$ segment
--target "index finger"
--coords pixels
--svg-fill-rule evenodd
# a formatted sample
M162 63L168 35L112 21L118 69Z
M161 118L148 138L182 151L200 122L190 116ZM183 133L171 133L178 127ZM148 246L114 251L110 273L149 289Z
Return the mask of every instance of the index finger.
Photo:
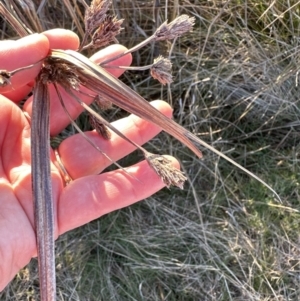
M18 40L8 40L0 41L0 70L12 71L20 68L29 66L34 64L33 68L26 69L16 73L10 80L10 84L4 87L0 87L0 93L4 94L9 91L16 90L19 88L24 86L34 80L38 74L42 64L42 60L47 56L49 49L49 42L46 36L39 34L34 34L25 37Z

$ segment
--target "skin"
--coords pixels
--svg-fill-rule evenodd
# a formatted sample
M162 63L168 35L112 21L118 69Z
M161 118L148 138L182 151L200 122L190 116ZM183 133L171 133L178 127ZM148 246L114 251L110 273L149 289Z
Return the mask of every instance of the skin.
M41 67L41 60L46 57L50 49L69 49L76 50L79 45L79 39L73 32L60 29L55 29L44 33L31 35L16 41L0 41L0 69L12 70L37 63L34 67L15 74L12 79L10 85L0 89L0 245L0 292L21 268L28 264L32 257L36 257L36 238L34 229L33 208L31 185L30 132L30 122L32 99L26 101L23 112L16 104L31 91L36 77ZM53 192L53 197L55 212L55 229L56 237L67 231L71 230L112 211L122 208L148 197L164 187L163 183L145 161L140 162L126 169L133 177L120 170L99 174L104 169L111 163L92 147L81 135L77 134L65 140L58 149L62 161L73 180L67 187L59 172L53 150L51 156L51 165ZM160 132L159 128L133 115L115 122L113 125L138 144L143 144ZM106 141L92 130L86 133L106 154L114 160L118 160L134 150L133 146L112 133L112 140ZM51 112L50 119L51 135L57 135L70 121L61 108L53 88L50 86L51 100ZM98 63L124 51L124 47L119 45L113 45L93 55L91 59ZM76 118L81 112L81 107L66 96L64 100L72 117ZM172 110L167 103L160 101L155 101L151 104L168 117L172 116ZM131 56L127 55L110 64L127 65L131 64ZM116 76L120 76L122 71L115 69L108 70ZM168 157L178 169L178 163L174 158ZM80 96L87 103L91 102L92 98Z

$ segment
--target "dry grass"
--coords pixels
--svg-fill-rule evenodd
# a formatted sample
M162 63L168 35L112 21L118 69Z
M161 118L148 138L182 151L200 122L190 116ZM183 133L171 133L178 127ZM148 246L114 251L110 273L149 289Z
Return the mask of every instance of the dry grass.
M174 82L169 88L163 88L143 73L128 73L121 79L147 99L166 99L173 105L175 120L258 175L275 189L282 196L283 204L278 204L264 187L227 163L204 150L205 158L200 162L188 150L163 133L148 144L147 150L161 149L179 158L190 180L183 191L174 188L164 190L143 202L111 214L62 236L57 243L58 300L235 300L267 301L299 300L300 287L299 184L299 145L300 115L298 77L300 15L298 1L276 1L269 4L265 1L207 1L161 2L159 8L154 7L153 1L113 1L115 13L125 19L124 30L119 39L121 43L129 47L152 34L157 24L180 13L185 13L197 18L194 32L177 41L175 45L156 45L135 54L134 65L145 65L159 53L166 54L172 48ZM38 300L38 283L36 265L34 259L0 295L0 300ZM66 10L46 6L45 13L48 27L61 26L74 29ZM122 164L128 165L142 158L135 154L122 160ZM122 110L110 111L110 119L123 116ZM4 27L2 38L9 37L9 31ZM54 4L59 5L58 1L48 1L47 5ZM53 21L53 15L59 16L58 21Z

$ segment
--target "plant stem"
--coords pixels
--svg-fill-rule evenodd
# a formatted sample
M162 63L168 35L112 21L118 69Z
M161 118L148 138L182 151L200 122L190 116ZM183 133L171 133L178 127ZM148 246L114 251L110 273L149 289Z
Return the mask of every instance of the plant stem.
M49 119L50 103L48 88L46 84L42 83L41 79L38 77L34 91L32 115L31 144L32 168L32 183L34 206L38 256L38 260L39 272L41 301L55 301L56 297L55 268L54 237L54 228L53 205L50 164L50 143L49 139L50 135Z
M151 36L137 45L120 54L116 56L106 60L100 64L102 67L111 62L117 59L126 55L126 54L134 52L145 46L149 43L153 41L155 39L155 35L153 35Z
M132 70L141 71L148 70L153 67L153 64L149 64L151 65L141 66L121 66L107 65L105 66L106 70L107 68L114 69Z

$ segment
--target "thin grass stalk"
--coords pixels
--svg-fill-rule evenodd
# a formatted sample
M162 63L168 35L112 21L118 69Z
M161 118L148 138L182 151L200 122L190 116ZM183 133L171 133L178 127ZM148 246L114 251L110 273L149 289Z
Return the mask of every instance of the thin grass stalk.
M31 145L32 167L32 180L33 198L35 210L35 223L37 238L37 244L39 272L41 301L54 301L56 294L55 267L54 236L54 227L53 204L50 165L50 143L49 139L50 135L49 117L50 109L50 99L47 84L44 84L39 77L36 82L33 99L33 104L31 124Z
M84 35L84 30L83 30L79 20L78 18L78 14L79 10L77 8L77 3L71 4L69 0L63 0L64 4L66 7L68 11L72 18L72 20L75 24L77 29L78 29L80 36L83 37ZM76 9L77 13L76 15L75 11Z
M26 28L31 28L32 30L31 34L34 32L42 32L43 28L39 20L39 18L36 12L35 6L33 2L34 1L29 0L25 1L21 1L9 0L10 4L11 2L12 8L16 13L15 15L19 18ZM20 11L19 7L21 7L22 11ZM17 1L18 5L16 3Z
M6 8L4 4L0 2L0 15L1 15L5 18L18 34L20 37L24 37L32 33L28 28L26 30L24 27L16 17Z

